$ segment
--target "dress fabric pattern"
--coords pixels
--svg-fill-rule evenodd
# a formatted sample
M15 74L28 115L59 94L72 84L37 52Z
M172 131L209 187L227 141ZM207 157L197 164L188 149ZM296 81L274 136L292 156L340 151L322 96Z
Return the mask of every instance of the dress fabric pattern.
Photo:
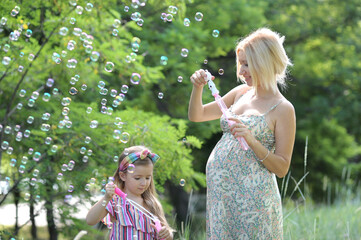
M103 223L107 225L110 228L109 237L110 240L149 240L158 239L157 234L154 229L151 225L152 221L147 216L137 209L130 205L127 200L123 205L123 199L116 195L114 195L111 201L110 200L105 209L109 212L103 220ZM113 222L111 223L110 215L117 220Z
M213 150L208 160L206 168L207 182L207 214L206 218L207 226L207 239L212 240L228 240L269 239L283 239L283 223L281 199L275 175L268 170L258 159L251 148L246 151L242 150L241 146L237 139L230 133L230 129L227 122L222 115L220 122L223 135ZM229 110L231 115L241 120L258 140L270 151L274 153L275 147L275 140L273 132L269 128L265 119L266 115L277 106L280 102L264 114L260 115L237 115L232 112L232 105Z

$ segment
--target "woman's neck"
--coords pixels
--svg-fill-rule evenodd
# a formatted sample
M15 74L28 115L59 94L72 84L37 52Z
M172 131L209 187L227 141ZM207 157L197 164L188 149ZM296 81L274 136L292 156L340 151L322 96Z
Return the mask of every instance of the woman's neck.
M276 97L281 96L281 94L278 89L274 93L272 89L267 90L261 87L258 87L256 92L256 88L253 89L253 93L251 98L256 99L258 99L263 100L272 98Z

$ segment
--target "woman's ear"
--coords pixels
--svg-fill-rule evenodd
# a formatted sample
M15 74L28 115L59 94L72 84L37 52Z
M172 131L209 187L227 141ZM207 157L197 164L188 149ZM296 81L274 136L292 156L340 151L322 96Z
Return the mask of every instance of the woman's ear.
M122 172L119 172L119 176L121 180L125 182L126 180L126 173Z

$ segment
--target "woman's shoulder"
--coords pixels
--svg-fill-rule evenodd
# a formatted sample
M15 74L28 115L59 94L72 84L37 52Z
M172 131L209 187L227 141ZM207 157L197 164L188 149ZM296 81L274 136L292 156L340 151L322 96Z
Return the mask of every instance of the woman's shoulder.
M246 84L242 84L237 86L231 90L233 93L235 97L235 102L238 99L251 89L253 87L251 87Z
M294 116L295 114L295 110L293 105L289 100L284 97L282 97L278 105L275 110L275 114L279 116Z

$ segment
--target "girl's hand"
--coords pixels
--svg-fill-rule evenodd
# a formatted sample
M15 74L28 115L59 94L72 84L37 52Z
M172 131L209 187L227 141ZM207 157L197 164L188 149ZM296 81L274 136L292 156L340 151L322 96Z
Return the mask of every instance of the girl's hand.
M106 192L104 196L105 199L108 200L112 199L113 195L115 194L115 190L116 186L114 183L109 183L107 184L106 184L105 188Z
M162 226L160 231L158 233L158 239L164 239L166 240L173 239L173 235L172 233L167 227L163 226ZM151 225L155 230L156 228L156 226L155 225L151 223Z
M229 117L228 120L235 122L230 126L230 130L232 134L235 138L242 137L245 139L248 144L252 143L255 139L254 137L249 130L239 119L231 117Z
M196 71L195 72L190 78L191 81L194 86L198 88L201 87L203 87L206 83L207 85L207 76L204 70L202 69L200 69ZM212 76L212 81L214 78L214 76Z

